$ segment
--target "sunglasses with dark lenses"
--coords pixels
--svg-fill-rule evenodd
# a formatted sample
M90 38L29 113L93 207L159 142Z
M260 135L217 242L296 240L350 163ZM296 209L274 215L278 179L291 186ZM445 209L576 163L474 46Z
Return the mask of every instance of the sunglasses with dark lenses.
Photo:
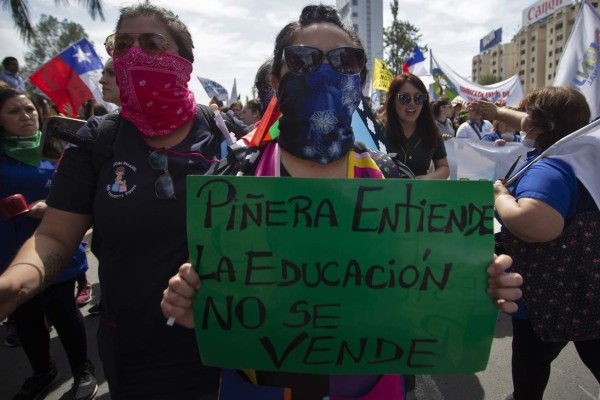
M425 102L426 102L428 98L428 94L420 94L413 96L410 95L406 93L402 93L404 94L397 94L397 97L400 103L400 104L405 105L409 104L411 100L412 99L416 105L421 105Z
M107 37L104 44L107 52L111 57L119 57L125 54L128 49L132 47L137 39L140 48L147 54L155 57L164 54L168 47L168 41L163 35L156 33L114 33Z
M163 174L157 178L154 184L155 188L155 193L158 199L176 199L173 180L168 170L168 155L165 149L161 148L150 153L149 160L150 165L152 169L163 171Z
M286 47L283 52L283 60L286 64L290 72L299 75L309 74L316 71L326 57L328 62L338 73L349 76L359 74L363 68L366 62L366 56L364 50L353 47L339 47L331 50L325 53L320 49L308 46L297 45Z

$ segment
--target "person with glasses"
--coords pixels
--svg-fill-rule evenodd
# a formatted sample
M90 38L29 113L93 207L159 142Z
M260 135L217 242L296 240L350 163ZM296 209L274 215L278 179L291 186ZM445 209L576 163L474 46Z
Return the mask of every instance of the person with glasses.
M443 96L431 103L432 110L435 120L435 122L440 134L445 141L455 136L455 132L453 124L450 118L454 116L454 111L450 102L450 98Z
M422 81L416 76L407 72L395 77L391 83L385 105L386 117L384 133L388 141L387 146L388 153L396 153L396 158L410 168L418 179L447 179L450 174L445 147L436 125L431 111L426 88ZM429 173L431 163L434 169Z
M188 400L217 399L219 369L203 367L193 331L179 327L167 327L159 304L169 279L188 258L188 246L186 232L185 182L187 174L204 174L217 159L224 136L212 130L201 106L197 105L192 92L188 87L194 59L192 37L183 22L170 11L145 2L122 9L114 33L107 37L105 46L113 61L115 77L120 91L121 110L114 127L116 131L107 155L97 170L94 160L98 155L86 148L73 146L65 151L52 183L46 214L34 236L24 244L9 268L0 278L0 319L8 314L18 305L46 286L63 267L91 225L102 240L98 244L98 270L102 302L98 332L98 347L112 399ZM77 133L84 138L95 139L111 115L101 121L91 120Z
M382 179L384 175L375 159L386 156L378 152L371 152L355 144L351 125L352 115L361 98L360 87L361 82L360 73L366 62L364 50L356 33L343 25L334 7L322 5L311 5L304 8L298 21L290 23L278 34L275 44L271 80L281 112L278 139L264 145L257 160L239 171L245 175L313 178L365 178ZM238 383L249 381L252 375L239 371L223 370L221 387L222 400L258 398L265 400L290 398L296 400L332 398L340 399L364 396L376 388L385 388L396 394L386 400L404 399L404 390L401 376L355 375L333 376L313 374L256 371L257 386ZM195 292L201 285L200 278L188 262L170 280L161 304L164 316L188 328L195 327L192 305ZM510 258L498 259L493 266L499 270L510 265ZM519 278L514 275L504 275L511 283L505 282L499 286L513 286ZM505 295L519 294L504 288L499 291ZM235 387L238 396L224 397ZM408 170L403 177L413 177ZM380 397L359 397L379 400ZM395 163L397 168L407 168Z

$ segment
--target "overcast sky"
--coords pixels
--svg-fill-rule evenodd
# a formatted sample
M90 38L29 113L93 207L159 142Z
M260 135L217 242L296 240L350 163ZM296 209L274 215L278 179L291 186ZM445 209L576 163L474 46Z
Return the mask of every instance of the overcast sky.
M208 103L208 97L195 77L199 76L212 79L220 83L230 92L236 77L237 88L242 100L251 95L251 88L257 68L272 54L274 37L285 24L297 18L303 6L317 2L302 0L181 0L169 1L159 0L152 3L170 8L181 18L191 31L195 46L195 59L193 77L190 85L198 102ZM478 53L480 39L494 29L503 28L503 42L508 43L521 26L522 10L537 1L531 0L485 0L481 1L463 0L399 0L399 18L408 21L417 27L422 34L420 45L427 45L434 53L435 57L443 61L460 74L470 78L472 57ZM82 24L103 61L108 58L103 46L105 37L113 32L119 8L135 3L118 0L104 0L106 21L93 21L84 8L72 0L72 6L56 6L54 0L29 0L33 22L38 23L41 14L53 15L60 20L65 19ZM2 8L0 59L11 54L21 60L27 49L9 21L6 10ZM384 0L384 27L388 26L392 19L388 0ZM323 4L335 5L335 0L323 0Z

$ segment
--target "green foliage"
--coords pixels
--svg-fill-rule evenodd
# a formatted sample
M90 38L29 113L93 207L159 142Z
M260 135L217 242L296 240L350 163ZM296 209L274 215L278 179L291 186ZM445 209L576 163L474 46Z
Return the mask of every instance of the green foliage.
M29 46L29 50L25 55L25 65L21 69L22 74L26 76L38 69L42 65L73 43L88 36L83 26L77 23L66 20L60 21L55 17L42 14L39 22L34 29L38 33Z
M31 24L29 13L29 2L26 0L0 0L0 7L9 12L19 34L27 43L31 43L35 37L41 35ZM103 21L105 21L102 2L101 0L78 0L78 3L84 5L90 15L94 20L99 17ZM61 3L66 6L70 5L70 0L54 0L57 6Z
M393 18L393 22L389 27L384 29L384 48L386 56L384 61L394 76L402 72L402 67L405 62L410 56L415 46L417 45L421 35L418 28L406 21L402 21L398 19L398 0L393 0L390 5ZM424 55L428 50L427 46L419 46Z
M483 75L478 79L477 83L481 85L489 85L500 82L501 78L491 74L485 74L487 75Z

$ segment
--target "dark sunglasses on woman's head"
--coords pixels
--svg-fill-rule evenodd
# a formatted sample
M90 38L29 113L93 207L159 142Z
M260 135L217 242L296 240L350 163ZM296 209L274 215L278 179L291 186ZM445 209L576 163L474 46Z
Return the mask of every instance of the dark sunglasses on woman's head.
M168 155L165 149L161 148L150 153L149 157L149 161L151 168L165 172L155 181L155 193L158 199L175 199L174 182L168 170Z
M411 100L412 99L416 105L421 105L425 102L426 102L428 98L428 94L420 94L413 96L409 94L405 93L401 94L400 93L396 95L398 99L400 103L400 104L405 105L409 104Z
M168 49L168 41L163 35L156 33L114 33L107 37L104 44L107 52L111 57L119 57L125 54L128 49L132 47L137 39L140 48L147 54L154 57L161 56Z
M328 62L338 73L349 76L359 74L363 68L366 62L366 56L364 50L353 47L339 47L331 50L325 53L320 49L308 46L297 45L286 47L283 52L283 60L286 64L290 72L299 75L309 74L316 71L326 57Z

